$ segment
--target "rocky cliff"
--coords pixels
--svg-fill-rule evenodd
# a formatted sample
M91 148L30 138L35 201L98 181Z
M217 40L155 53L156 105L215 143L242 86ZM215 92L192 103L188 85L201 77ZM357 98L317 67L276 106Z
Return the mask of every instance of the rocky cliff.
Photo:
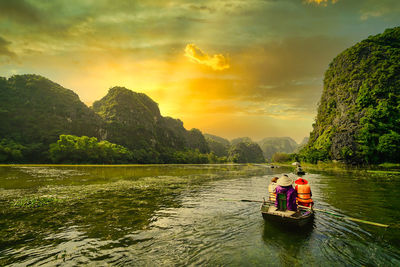
M400 162L400 27L395 27L375 36L371 36L349 48L337 56L331 63L325 74L323 91L318 109L318 113L307 145L300 153L305 160L313 162L320 160L337 160L349 163L378 163L386 161L393 162Z
M147 150L151 149L160 152L170 149L180 150L189 149L196 149L205 154L209 151L207 143L204 137L200 131L196 129L188 131L184 128L182 121L168 117L161 116L158 104L146 95L142 93L137 93L122 87L115 87L110 89L107 95L93 104L93 110L105 120L107 133L107 140L125 146L130 149L134 150L143 149Z

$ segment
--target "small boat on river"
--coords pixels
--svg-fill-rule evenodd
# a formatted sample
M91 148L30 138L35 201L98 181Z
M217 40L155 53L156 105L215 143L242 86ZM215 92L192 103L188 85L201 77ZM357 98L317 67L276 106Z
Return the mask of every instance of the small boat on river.
M302 166L297 166L294 172L296 175L305 175L305 171L300 167Z
M279 210L278 208L273 205L264 202L261 206L261 211L263 218L267 221L278 222L285 225L296 227L301 227L306 225L311 222L314 216L314 211L311 209L301 209L298 211L283 210Z
M298 175L305 175L305 171L301 171L303 170L299 171L295 171L295 174Z

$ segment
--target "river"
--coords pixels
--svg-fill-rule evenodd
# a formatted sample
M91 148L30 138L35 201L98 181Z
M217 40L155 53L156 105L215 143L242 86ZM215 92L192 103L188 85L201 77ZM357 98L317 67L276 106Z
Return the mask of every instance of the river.
M0 166L0 265L22 266L33 265L52 266L56 265L117 266L337 266L400 266L400 175L395 173L351 171L312 171L304 177L310 181L316 208L344 215L391 225L388 229L341 219L318 211L311 226L301 230L286 229L263 220L258 203L227 201L220 199L251 199L260 200L267 195L267 186L272 177L290 173L290 169L250 165L143 165L136 166Z

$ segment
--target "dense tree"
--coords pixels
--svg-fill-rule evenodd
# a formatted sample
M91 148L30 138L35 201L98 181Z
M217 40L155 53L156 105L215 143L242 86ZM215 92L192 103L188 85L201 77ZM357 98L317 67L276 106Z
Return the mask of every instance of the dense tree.
M60 134L90 135L98 137L101 132L102 123L100 117L96 114L80 101L78 96L73 92L43 77L36 75L15 75L8 79L0 78L0 138L6 138L27 147L24 155L25 161L36 162L41 162L46 161L48 146L50 143L55 142Z
M26 150L26 147L11 140L5 139L1 139L0 142L0 162L3 163L14 162L12 163L21 162L23 159L23 151Z
M51 160L55 163L101 163L105 164L122 163L128 163L132 161L133 155L131 151L122 146L111 143L107 141L102 141L98 142L97 138L84 136L80 137L69 135L61 135L57 142L50 145L49 153Z
M275 162L287 162L292 160L292 158L290 154L278 152L276 153L272 156L272 161Z
M157 103L144 94L133 92L125 88L119 87L112 88L105 97L94 103L92 110L81 102L75 93L43 77L36 75L15 75L8 79L0 77L0 139L7 141L2 141L0 149L0 162L20 162L41 163L50 162L97 163L124 162L128 160L135 163L177 163L176 150L188 155L185 161L192 160L199 162L197 158L189 155L191 150L197 155L196 149L207 158L209 150L206 140L200 131L196 129L188 131L183 127L182 121L167 117L162 117ZM123 146L132 151L132 159L127 156L117 145ZM53 145L49 154L49 145L55 142L60 146ZM91 136L97 138L79 137L75 136ZM62 139L57 141L60 135L65 135Z

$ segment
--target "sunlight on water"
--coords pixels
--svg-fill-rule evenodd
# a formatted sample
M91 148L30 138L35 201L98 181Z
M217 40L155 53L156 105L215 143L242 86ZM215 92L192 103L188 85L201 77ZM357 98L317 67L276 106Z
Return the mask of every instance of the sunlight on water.
M400 262L399 228L385 229L344 220L322 213L317 213L312 226L301 230L290 230L263 220L259 210L259 203L224 201L220 199L251 199L260 200L267 195L267 185L272 177L290 171L284 168L271 169L260 166L236 165L167 165L163 166L85 167L0 167L0 265L23 265L36 264L53 265L65 263L72 265L127 265L131 266L156 265L232 265L236 266L295 265L358 265L398 266ZM400 219L398 197L400 185L399 176L388 180L383 177L360 177L350 172L346 173L313 173L306 176L311 184L316 207L345 215L394 225ZM39 199L50 196L55 200L36 207L12 205L18 199Z

